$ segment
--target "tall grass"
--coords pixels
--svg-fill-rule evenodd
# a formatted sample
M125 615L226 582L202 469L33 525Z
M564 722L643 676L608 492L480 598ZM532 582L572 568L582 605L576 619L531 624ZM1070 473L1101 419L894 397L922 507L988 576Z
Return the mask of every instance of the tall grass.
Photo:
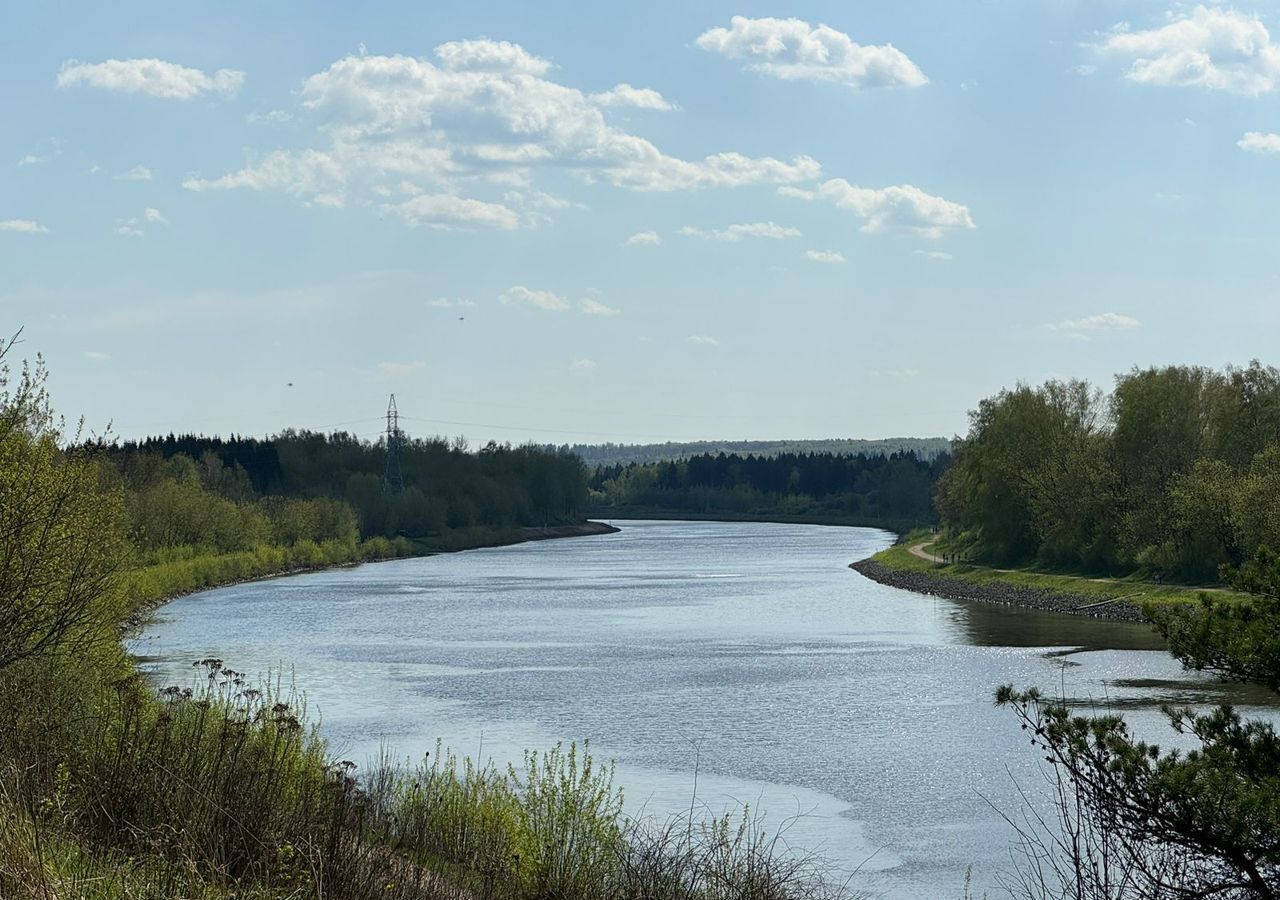
M585 744L527 753L520 767L476 763L439 747L414 768L381 763L360 778L352 762L336 760L306 716L305 704L278 683L258 688L214 658L197 662L193 687L152 692L132 670L78 702L52 699L48 710L1 702L0 767L0 897L77 898L84 900L154 897L434 900L451 897L525 900L792 900L848 896L813 860L793 856L756 818L680 819L661 824L625 818L612 767L598 765Z

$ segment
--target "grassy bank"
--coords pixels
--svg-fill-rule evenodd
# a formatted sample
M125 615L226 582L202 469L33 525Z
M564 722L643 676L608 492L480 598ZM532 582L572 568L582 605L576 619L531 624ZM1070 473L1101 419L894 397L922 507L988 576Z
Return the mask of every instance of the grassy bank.
M610 533L618 529L593 521L579 525L504 529L474 528L454 530L422 540L376 537L360 541L299 541L289 546L263 545L247 551L216 553L193 547L170 548L147 555L126 576L126 592L133 606L131 618L177 596L226 585L270 577L376 561L508 545L534 540Z
M923 530L909 532L891 547L873 556L870 561L892 572L919 576L937 582L940 590L934 592L945 595L945 586L949 583L978 591L957 599L981 599L984 591L995 602L1051 608L1056 611L1102 613L1114 604L1123 604L1137 609L1197 602L1203 591L1210 590L1223 598L1247 600L1247 595L1216 587L1210 588L1152 582L1137 576L1122 578L1100 578L1026 568L1008 569L978 565L970 562L936 562L912 553L913 546L933 555L942 555L946 545L935 544L937 536ZM1020 604L1016 599L1023 595L1009 591L1060 599L1059 603Z

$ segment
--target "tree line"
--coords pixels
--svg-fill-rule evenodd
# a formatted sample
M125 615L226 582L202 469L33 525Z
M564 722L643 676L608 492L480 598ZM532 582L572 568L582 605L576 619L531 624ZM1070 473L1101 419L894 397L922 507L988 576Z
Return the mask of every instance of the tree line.
M173 435L108 445L99 449L130 499L135 537L143 549L177 543L202 543L224 552L268 540L278 542L376 537L420 539L468 528L497 530L577 522L586 498L586 472L579 458L566 453L491 443L472 453L463 441L401 438L398 455L404 488L391 491L384 482L386 441L368 442L343 432L328 434L292 430L267 438Z
M939 482L937 505L943 521L976 560L1009 565L1033 563L1088 572L1123 574L1137 571L1193 583L1215 582L1223 570L1234 570L1256 559L1262 548L1280 549L1280 370L1253 362L1246 367L1208 368L1182 365L1139 369L1117 376L1110 395L1084 381L1050 381L1037 387L1021 384L982 401L970 415L969 434L955 445L954 464Z
M687 459L643 464L615 464L596 467L588 482L592 510L598 514L652 513L722 516L807 518L891 527L911 527L934 522L933 498L935 485L950 461L945 453L925 460L909 452L888 454L780 453L776 455L700 454Z

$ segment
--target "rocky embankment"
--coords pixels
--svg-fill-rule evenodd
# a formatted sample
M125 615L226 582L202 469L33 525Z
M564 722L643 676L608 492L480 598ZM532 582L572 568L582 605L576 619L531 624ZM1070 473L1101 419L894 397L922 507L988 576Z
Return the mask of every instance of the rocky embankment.
M980 583L918 571L892 568L870 558L851 564L850 568L879 583L913 592L955 600L989 603L1112 620L1141 622L1146 620L1139 606L1124 600L1101 600L1095 595L1074 594L1027 587L999 581Z

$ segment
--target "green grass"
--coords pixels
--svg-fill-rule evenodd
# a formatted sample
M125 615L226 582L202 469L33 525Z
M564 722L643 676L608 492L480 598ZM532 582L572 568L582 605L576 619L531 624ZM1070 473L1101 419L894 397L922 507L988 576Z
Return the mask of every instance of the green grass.
M1005 569L962 562L945 564L931 562L910 553L909 548L919 543L933 541L938 537L927 531L919 530L906 534L900 542L872 557L877 562L893 569L925 573L931 576L981 585L1000 583L1020 587L1095 598L1099 601L1120 598L1130 600L1136 604L1184 604L1197 601L1204 588L1156 583L1135 575L1123 578L1093 578L1086 576L1044 571L1028 568ZM1215 589L1215 594L1226 598L1248 600L1248 595L1232 591ZM927 543L925 549L931 552L940 552Z

